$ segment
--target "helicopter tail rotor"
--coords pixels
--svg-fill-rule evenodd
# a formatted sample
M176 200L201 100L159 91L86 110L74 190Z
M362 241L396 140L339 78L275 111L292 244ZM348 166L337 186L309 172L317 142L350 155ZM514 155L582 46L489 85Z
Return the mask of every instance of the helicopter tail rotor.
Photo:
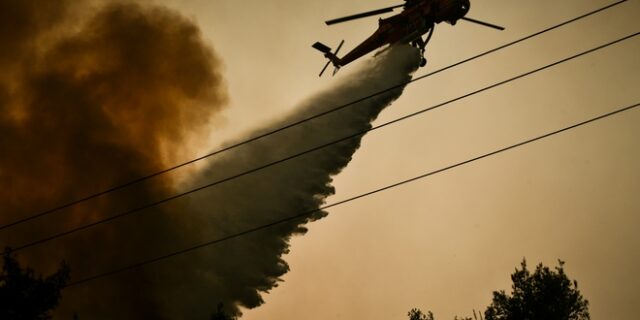
M323 53L325 57L329 60L322 69L319 75L320 78L328 67L330 63L333 63L336 68L333 74L336 74L340 67L340 60L337 55L344 43L344 40L342 40L334 53L331 48L319 42L313 43L312 47Z

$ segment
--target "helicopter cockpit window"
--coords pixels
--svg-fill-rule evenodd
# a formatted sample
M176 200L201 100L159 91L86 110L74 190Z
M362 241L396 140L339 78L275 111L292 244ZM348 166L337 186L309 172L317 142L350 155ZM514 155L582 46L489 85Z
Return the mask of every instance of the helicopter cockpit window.
M460 6L460 14L463 16L465 16L468 12L470 8L470 2L467 0L463 0L459 2Z
M463 3L460 8L461 10L461 12L463 16L467 14L469 10L469 5L465 3Z

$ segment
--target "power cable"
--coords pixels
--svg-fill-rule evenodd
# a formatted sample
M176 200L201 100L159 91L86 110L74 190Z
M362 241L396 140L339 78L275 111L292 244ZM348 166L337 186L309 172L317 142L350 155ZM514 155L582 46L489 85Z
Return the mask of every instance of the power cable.
M640 35L640 31L635 33L563 59L536 69L502 81L472 92L433 106L418 111L410 114L368 129L340 138L324 144L272 162L216 181L175 195L161 200L157 201L132 209L123 212L98 221L62 232L16 247L13 251L18 251L56 239L70 234L96 226L162 204L226 182L258 171L287 161L332 145L358 137L370 132L405 120L463 99L489 90L528 76L577 58L613 45Z
M33 220L76 205L107 194L115 191L120 190L155 177L194 163L219 154L239 147L315 119L348 107L355 104L379 95L404 86L450 69L463 64L506 48L569 24L583 19L621 4L629 0L621 0L603 7L574 18L527 36L458 62L397 85L369 95L318 114L289 124L226 147L191 160L150 174L93 194L66 203L38 213L0 226L0 231L7 228Z
M600 120L628 111L640 106L640 102L636 104L613 111L563 128L558 130L505 147L440 169L433 171L377 189L328 205L266 224L213 240L161 256L143 261L99 274L75 281L69 283L65 288L79 285L91 281L140 267L209 246L243 236L284 223L306 218L314 213L351 202L366 197L413 182L459 167L535 142Z

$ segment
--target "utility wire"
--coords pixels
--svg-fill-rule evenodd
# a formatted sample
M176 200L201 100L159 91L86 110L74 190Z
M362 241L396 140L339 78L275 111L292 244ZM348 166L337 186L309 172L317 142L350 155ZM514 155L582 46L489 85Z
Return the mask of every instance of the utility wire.
M143 261L99 274L75 281L69 283L65 288L79 285L91 281L137 268L206 247L246 235L284 223L307 218L314 213L344 204L385 191L447 171L520 147L577 128L633 109L640 106L640 102L636 104L613 111L572 125L552 132L511 145L455 164L408 179L349 198L317 209L311 210L266 224L213 240L161 256Z
M298 153L266 164L213 182L175 195L167 198L132 209L123 212L98 221L62 232L16 247L13 251L19 251L37 245L86 229L159 205L194 193L258 171L287 161L332 145L362 136L368 132L376 130L405 120L425 113L463 99L492 89L539 72L588 54L627 40L640 35L640 31L635 33L599 46L525 73L519 75L447 101L434 106L429 107L382 124L332 141L319 146L314 147Z
M36 219L73 206L118 190L120 190L155 177L191 164L250 143L272 135L290 128L340 110L355 104L379 95L442 72L463 64L506 48L564 26L571 23L578 21L626 2L628 0L621 0L590 12L519 39L445 67L426 74L408 81L361 98L307 118L297 121L276 129L267 132L207 154L186 162L150 174L93 194L69 202L18 220L0 226L1 230Z

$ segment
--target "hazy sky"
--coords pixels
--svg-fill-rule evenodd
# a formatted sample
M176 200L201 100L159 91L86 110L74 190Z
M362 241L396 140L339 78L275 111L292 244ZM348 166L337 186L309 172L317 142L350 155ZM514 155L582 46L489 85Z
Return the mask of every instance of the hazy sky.
M489 304L493 290L510 288L509 276L524 256L532 264L540 262L550 265L563 258L569 276L578 280L594 319L628 319L637 315L640 261L640 199L637 195L640 190L640 111L634 110L579 129L390 191L330 210L329 217L309 225L310 233L292 240L291 253L285 257L292 267L281 285L265 297L266 305L246 312L243 319L358 319L383 320L404 319L412 306L433 311L438 319L451 319L455 315L467 316ZM346 170L336 177L337 194L329 199L329 203L416 175L431 171L640 101L640 39L634 39L368 135ZM294 109L296 104L336 79L316 77L324 61L309 45L318 40L333 47L344 38L346 51L373 32L377 24L373 18L326 28L323 20L395 4L391 1L292 1L179 0L163 2L193 18L224 62L230 97L224 130L215 131L208 149L222 137L230 137ZM477 89L640 30L640 3L630 1L613 9L532 40L409 86L402 97L377 120L381 123ZM503 33L462 22L455 27L439 24L427 50L428 66L417 72L418 76L613 2L596 0L537 1L473 0L469 16L507 26Z
M328 217L306 225L310 231L286 244L287 235L300 230L294 223L211 248L66 290L57 315L75 312L97 319L118 317L187 319L207 315L219 301L261 305L255 289L268 288L288 267L278 258L281 252L291 268L278 287L263 295L265 305L245 312L243 319L345 319L402 320L413 307L434 311L438 320L470 315L490 304L492 290L509 289L513 270L525 256L532 267L539 262L552 266L561 258L570 277L578 280L594 319L624 319L637 317L639 280L640 170L640 110L633 110L535 143L329 210ZM42 9L38 2L3 2L4 24L0 23L5 50L0 52L0 115L2 224L41 209L198 156L269 126L332 107L328 105L405 78L416 58L413 51L399 48L373 62L366 58L348 66L335 77L316 77L325 60L311 45L315 40L333 46L345 39L344 53L370 35L378 25L375 17L327 28L323 20L398 4L387 0L348 1L124 0L146 4L138 6L109 0L51 2ZM336 194L326 200L332 203L478 156L639 102L640 36L586 56L368 134L346 169L333 178ZM334 190L325 182L347 162L359 142L352 141L288 163L136 215L55 240L59 242L20 253L21 261L45 274L64 258L74 269L73 281L145 258L159 256L264 220L290 213L290 208L313 208ZM640 31L638 0L627 3L502 51L412 84L373 124L383 123ZM367 127L369 119L395 97L391 94L282 134L186 169L156 183L142 184L106 198L26 223L1 233L0 242L14 246L160 198L198 183L276 158L293 150ZM439 24L427 49L428 66L415 73L419 76L609 4L614 0L517 1L491 0L473 2L468 16L506 26L504 33L461 21L456 27ZM175 9L157 11L150 3Z

